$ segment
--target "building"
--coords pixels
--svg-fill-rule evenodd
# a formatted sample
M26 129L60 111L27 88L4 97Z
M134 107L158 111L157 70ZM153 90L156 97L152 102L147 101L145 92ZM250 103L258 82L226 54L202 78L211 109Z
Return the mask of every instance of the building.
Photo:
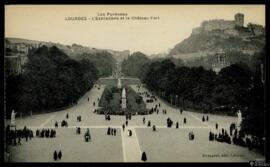
M197 27L193 29L192 33L197 34L202 32L205 31L221 30L225 31L225 30L230 33L234 34L236 33L232 30L235 30L236 27L244 27L244 14L238 13L234 15L234 20L229 20L219 19L204 21L201 23L200 27Z
M215 58L215 59L212 64L212 70L216 72L218 74L222 68L229 66L231 64L227 61L227 57L224 51L220 51L216 53Z
M27 56L29 52L30 49L37 48L41 45L37 43L12 43L8 40L6 38L5 43L5 54L4 58L5 64L5 69L6 75L10 75L22 73L22 66L28 61L28 57Z

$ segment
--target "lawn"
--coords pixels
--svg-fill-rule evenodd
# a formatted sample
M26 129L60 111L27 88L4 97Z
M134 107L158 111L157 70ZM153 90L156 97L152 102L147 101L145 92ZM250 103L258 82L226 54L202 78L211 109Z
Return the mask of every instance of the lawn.
M99 113L103 114L105 111L107 107L111 112L109 113L114 114L124 114L124 112L122 112L120 101L121 99L121 90L117 90L117 88L112 86L111 86L106 87L100 100L99 105L99 106L103 108L98 111L100 111ZM145 102L142 100L141 99L141 103L136 103L136 98L140 97L139 96L137 93L128 86L126 86L127 98L127 111L133 113L131 114L135 114L136 112L140 114L142 113L146 113L147 111ZM108 92L111 91L113 95L113 99L108 103L105 98L107 92Z
M118 79L106 79L102 78L97 81L98 84L102 84L108 86L108 87L117 86L118 82ZM127 79L123 78L125 79L121 79L121 82L122 86L134 85L142 83L139 81L141 80L136 79L132 79L128 78Z

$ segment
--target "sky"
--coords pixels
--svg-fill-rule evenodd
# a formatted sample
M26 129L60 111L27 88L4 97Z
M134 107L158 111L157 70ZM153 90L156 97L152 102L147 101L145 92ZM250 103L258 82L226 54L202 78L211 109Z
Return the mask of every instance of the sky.
M148 55L168 52L168 50L173 48L176 44L189 37L194 27L198 27L202 21L207 20L216 19L233 20L236 13L244 13L244 24L246 25L250 22L265 26L265 5L5 5L5 37L12 37L36 40L50 42L48 41L69 45L75 43L85 46L103 49L124 50L130 50L131 52L140 51ZM124 15L123 20L91 20L95 17L104 13L106 18L109 14L116 13ZM67 20L71 17L83 17L88 20ZM132 17L148 17L148 20L133 20ZM125 17L129 17L129 20Z

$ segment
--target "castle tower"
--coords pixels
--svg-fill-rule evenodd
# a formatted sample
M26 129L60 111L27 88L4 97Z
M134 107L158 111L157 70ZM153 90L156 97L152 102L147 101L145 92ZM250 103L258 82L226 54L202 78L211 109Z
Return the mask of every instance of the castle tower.
M235 14L235 22L236 26L243 27L244 25L244 14L240 13L236 13L238 14Z

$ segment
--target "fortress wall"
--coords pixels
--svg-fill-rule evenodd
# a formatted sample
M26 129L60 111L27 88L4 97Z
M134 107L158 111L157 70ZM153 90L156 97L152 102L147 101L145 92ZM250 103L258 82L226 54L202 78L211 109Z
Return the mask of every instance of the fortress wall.
M226 29L224 32L227 34L234 36L238 36L239 34L239 32L237 30L233 29Z
M204 30L209 31L215 30L216 29L223 30L230 29L234 29L235 27L235 21L231 21L219 20L209 20L211 21L206 21L201 24L201 26L202 26Z

